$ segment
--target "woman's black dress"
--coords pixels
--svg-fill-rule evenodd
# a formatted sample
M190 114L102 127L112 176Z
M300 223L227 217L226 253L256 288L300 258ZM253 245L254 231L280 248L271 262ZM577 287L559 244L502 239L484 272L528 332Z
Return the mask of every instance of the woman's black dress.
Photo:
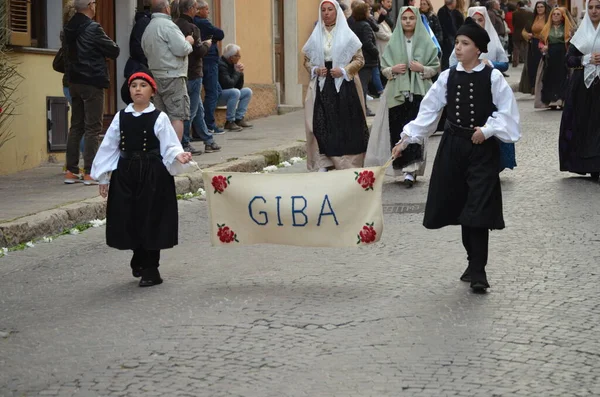
M111 247L119 249L133 249L158 250L170 248L178 244L178 212L174 178L170 175L162 161L160 153L160 142L154 132L154 126L161 111L156 110L136 117L129 113L120 111L120 143L121 155L117 168L112 173L107 204L107 225L106 232L107 244Z
M568 85L566 101L561 120L559 139L559 152L560 170L583 174L600 172L600 79L596 78L588 89L584 83L584 71L581 63L583 55L575 46L570 45L567 55L567 66L574 69Z
M366 152L369 137L369 133L364 113L354 81L344 80L338 93L335 86L335 81L328 73L322 90L317 82L315 89L315 97L313 119L313 133L318 143L320 154L330 157L361 154ZM325 65L329 71L332 67L332 62L326 62Z
M390 144L392 148L399 142L404 126L412 121L417 117L423 96L414 94L412 102L406 101L401 105L396 106L389 109L389 120ZM393 168L397 170L401 170L407 166L416 162L423 160L423 153L422 146L418 144L410 144L403 152L403 156L396 158L393 162Z
M545 61L544 75L542 81L541 99L544 104L547 104L561 100L564 101L568 74L568 69L565 62L566 52L566 46L564 42L552 43L548 45L548 52Z

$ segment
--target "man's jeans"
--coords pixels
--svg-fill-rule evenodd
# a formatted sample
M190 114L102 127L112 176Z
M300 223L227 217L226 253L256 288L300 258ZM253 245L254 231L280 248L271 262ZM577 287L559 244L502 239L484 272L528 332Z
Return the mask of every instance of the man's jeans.
M203 64L203 83L205 92L204 105L205 113L204 117L207 128L213 130L216 128L215 119L215 112L220 94L221 90L219 83L219 74L218 61Z
M72 97L72 103L71 126L67 140L67 147L66 160L67 170L79 175L79 148L82 137L85 137L84 148L84 170L86 175L90 173L93 161L99 146L99 136L102 130L103 123L104 103L104 89L82 84L71 84L69 90Z
M201 100L200 93L202 85L202 78L192 80L188 80L187 83L188 94L190 98L190 120L184 121L184 129L182 141L182 145L184 146L188 145L191 139L191 127L193 123L196 132L206 145L211 145L214 141L212 134L208 132L207 125L205 124L203 104Z
M226 117L227 121L233 121L240 120L244 118L248 108L248 106L252 97L252 89L245 87L240 90L235 88L222 90L220 97L218 102L219 106L227 105Z
M72 108L72 98L69 89L69 87L63 87L63 93L69 104ZM83 155L84 151L84 139L83 137L80 143L80 151Z

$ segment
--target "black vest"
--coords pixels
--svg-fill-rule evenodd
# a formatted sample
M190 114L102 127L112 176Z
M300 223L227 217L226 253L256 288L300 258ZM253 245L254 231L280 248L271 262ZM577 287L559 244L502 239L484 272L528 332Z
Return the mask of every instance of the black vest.
M464 128L482 127L497 108L493 103L491 76L493 68L486 65L482 71L469 73L462 71L457 71L455 66L450 69L447 85L447 102L446 109L448 121Z
M122 109L119 114L120 132L120 142L119 147L122 152L139 152L158 151L160 154L160 142L154 132L154 126L160 113L159 109L152 112L144 113L137 117L133 116L133 113L127 113Z

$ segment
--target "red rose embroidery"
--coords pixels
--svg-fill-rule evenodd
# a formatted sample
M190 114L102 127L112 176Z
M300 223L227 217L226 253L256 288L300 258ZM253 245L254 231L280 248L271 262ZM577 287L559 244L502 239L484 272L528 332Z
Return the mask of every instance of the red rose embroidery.
M221 225L217 224L218 230L217 235L222 243L240 242L237 238L237 236L229 227L224 224Z
M231 184L230 180L232 176L226 177L219 175L213 177L211 183L214 189L215 189L214 194L218 193L220 194Z
M363 243L368 244L369 244L375 241L377 236L377 233L374 228L374 223L367 223L362 229L357 236L358 239L357 244Z
M374 171L366 170L359 173L355 171L355 179L360 186L366 191L370 190L374 190L373 186L375 182L376 179L373 172Z

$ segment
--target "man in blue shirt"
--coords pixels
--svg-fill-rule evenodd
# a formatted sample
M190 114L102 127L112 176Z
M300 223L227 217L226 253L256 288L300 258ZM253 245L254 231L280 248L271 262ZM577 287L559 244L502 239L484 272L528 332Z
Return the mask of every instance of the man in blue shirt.
M212 43L207 54L203 57L203 84L205 92L204 104L205 112L205 122L210 132L214 134L221 134L225 132L217 127L215 121L215 112L221 89L219 85L219 51L217 45L218 42L224 39L224 32L212 24L208 18L210 12L208 4L204 0L197 1L198 7L198 15L194 18L194 22L200 30L202 41L212 39Z

